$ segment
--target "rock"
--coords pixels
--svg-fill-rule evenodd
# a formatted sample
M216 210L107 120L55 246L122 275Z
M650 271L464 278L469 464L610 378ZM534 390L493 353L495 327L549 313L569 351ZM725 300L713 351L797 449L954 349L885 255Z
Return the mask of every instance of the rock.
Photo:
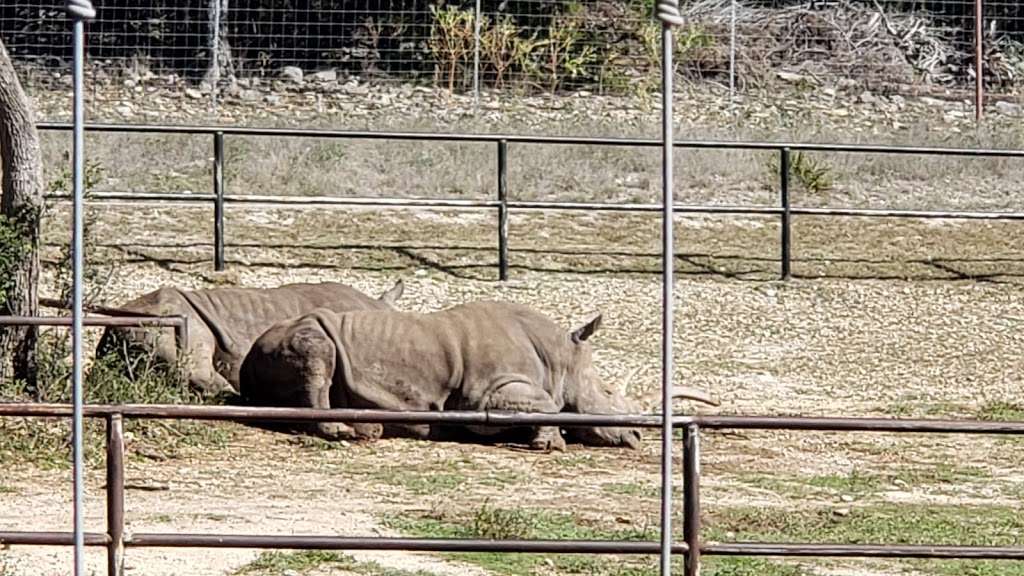
M928 107L937 108L944 108L946 105L946 101L938 99L925 96L920 98L919 97L919 102L924 105Z
M860 102L867 104L876 103L877 99L870 91L864 90L859 96Z
M908 488L908 483L901 479L897 478L893 480L893 485L897 486L904 488Z
M302 69L295 66L287 66L282 68L279 74L280 77L294 83L299 84L303 82L303 73Z
M783 81L796 84L797 83L802 83L817 84L816 80L809 76L790 72L780 71L776 75Z
M258 91L251 89L244 89L239 91L238 97L243 101L252 102L258 101L261 95Z
M843 517L849 516L851 512L850 508L847 508L843 507L845 508L840 508L836 509L833 511L834 515L838 516Z
M853 500L855 499L851 496L846 494L844 494L840 496L840 500L847 503L855 501Z
M199 90L192 88L186 88L184 92L187 97L193 99L199 99L203 97L203 94Z
M133 109L128 105L122 105L115 107L115 112L121 116L130 117L134 115Z
M997 101L994 106L998 113L1009 116L1021 116L1021 105L1015 103L1003 101Z
M272 105L276 105L280 103L281 99L280 95L274 94L269 94L264 97L265 102Z
M330 70L319 71L312 74L308 77L311 81L322 82L333 82L337 80L337 72L332 69Z

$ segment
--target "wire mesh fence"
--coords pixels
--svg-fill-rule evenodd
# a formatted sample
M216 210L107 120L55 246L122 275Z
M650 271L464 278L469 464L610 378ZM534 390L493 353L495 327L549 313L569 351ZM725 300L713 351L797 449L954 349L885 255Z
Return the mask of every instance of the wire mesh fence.
M103 4L89 31L89 69L93 81L138 84L171 77L182 90L190 86L212 101L261 81L282 81L314 89L346 83L412 84L467 94L480 92L522 94L586 92L629 95L651 91L657 86L659 26L651 17L652 0L468 0L431 2L424 0L152 0L137 2L112 0ZM677 35L676 74L683 83L741 94L776 88L835 87L895 94L972 93L978 68L976 26L980 17L983 88L990 93L1016 95L1024 68L1024 4L1004 0L695 0L683 3L686 22ZM39 0L16 0L0 6L0 33L32 89L45 89L67 83L68 33L58 6Z

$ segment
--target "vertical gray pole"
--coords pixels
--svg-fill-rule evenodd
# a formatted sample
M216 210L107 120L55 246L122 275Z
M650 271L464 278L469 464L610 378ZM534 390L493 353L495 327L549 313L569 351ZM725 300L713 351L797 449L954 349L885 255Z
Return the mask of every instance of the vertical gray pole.
M508 243L509 225L507 197L507 148L508 144L506 140L499 140L498 145L498 174L499 228L499 281L508 281L509 263L509 248Z
M473 80L474 100L475 105L479 106L480 90L480 67L481 19L482 15L481 6L481 0L476 0L474 16L474 76Z
M67 0L66 9L73 22L73 226L72 234L73 274L72 349L73 361L72 372L73 420L72 424L73 462L73 516L74 576L85 576L84 562L83 501L83 396L82 383L83 353L82 346L83 290L82 286L83 272L83 169L84 123L83 85L84 51L84 24L95 17L96 12L89 0Z
M211 0L211 32L210 36L211 70L211 103L213 112L216 113L217 107L217 100L220 72L219 68L220 58L220 39L221 17L221 0Z
M984 98L983 69L984 52L983 47L983 0L975 0L974 15L975 71L976 76L975 87L975 112L976 122L980 122L983 116Z
M781 230L781 280L788 280L791 276L791 213L789 193L790 183L790 150L787 146L780 150L780 201L782 210L780 226Z
M730 103L734 100L735 96L736 80L736 0L730 0L730 35L729 72L729 83Z
M662 96L663 180L663 307L662 330L662 414L663 418L662 443L661 576L671 576L672 508L672 431L673 333L674 240L673 211L673 156L674 148L673 125L673 40L672 27L683 24L677 0L658 0L656 8L657 17L662 23L662 70L663 92Z
M684 539L688 547L684 571L685 576L698 576L700 564L700 529L701 525L700 514L700 488L699 484L700 442L699 429L696 424L689 424L683 429L684 523Z
M224 159L224 133L219 131L214 134L214 172L213 176L214 182L214 229L215 271L223 271L225 267L224 226L224 173L223 169Z

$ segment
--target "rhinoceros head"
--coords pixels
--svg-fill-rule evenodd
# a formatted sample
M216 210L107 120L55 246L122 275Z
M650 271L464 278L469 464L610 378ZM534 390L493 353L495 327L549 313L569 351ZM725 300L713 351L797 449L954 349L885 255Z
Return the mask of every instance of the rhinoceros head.
M603 382L593 365L592 348L588 340L600 326L602 317L598 314L568 334L568 347L569 351L564 383L564 391L567 410L580 413L603 414L618 414L634 412L635 407L619 390ZM593 445L621 446L638 447L641 439L639 430L631 428L607 427L588 427L586 428L570 428L565 431L570 438Z

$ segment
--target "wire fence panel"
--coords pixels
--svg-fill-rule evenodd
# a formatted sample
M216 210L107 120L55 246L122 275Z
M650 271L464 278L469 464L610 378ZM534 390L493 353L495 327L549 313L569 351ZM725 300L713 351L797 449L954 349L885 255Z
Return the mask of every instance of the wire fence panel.
M462 0L451 2L416 0L146 0L139 2L113 0L100 7L98 19L89 28L89 71L94 82L130 87L169 82L195 99L223 98L257 86L272 84L326 92L344 83L424 86L464 94L479 92L513 95L588 93L645 97L658 86L659 26L651 17L652 0L567 1L563 0ZM977 68L976 10L980 3L983 90L992 94L1017 95L1024 70L1024 4L1001 0L694 0L682 3L686 22L676 33L676 74L682 84L754 97L767 90L848 89L856 96L865 90L884 94L966 96L973 93ZM32 89L67 86L68 36L61 11L49 1L17 0L0 6L0 33Z

